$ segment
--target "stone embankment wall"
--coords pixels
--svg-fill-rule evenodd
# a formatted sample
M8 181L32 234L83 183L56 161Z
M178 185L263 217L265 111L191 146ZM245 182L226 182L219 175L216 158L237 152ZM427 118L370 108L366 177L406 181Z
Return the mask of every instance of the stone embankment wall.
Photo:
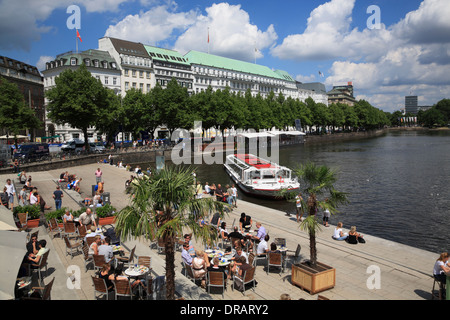
M363 139L382 136L388 132L388 129L382 129L376 130L365 131L346 133L338 133L322 135L307 135L305 138L305 144L329 143L345 141L350 140Z

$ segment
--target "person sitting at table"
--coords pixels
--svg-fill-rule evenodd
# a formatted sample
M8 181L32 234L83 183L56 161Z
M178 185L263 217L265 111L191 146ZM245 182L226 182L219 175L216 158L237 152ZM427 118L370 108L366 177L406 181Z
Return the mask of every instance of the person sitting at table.
M115 268L113 273L109 275L109 280L113 281L113 280L117 281L124 280L128 280L128 277L124 276L122 276L122 268ZM134 281L130 280L131 284L131 288L133 292L134 294L138 288L139 285L145 287L146 285L146 281L143 279L135 279Z
M257 251L256 252L258 256L266 256L269 250L268 245L268 241L270 240L270 236L268 235L266 235L264 239L261 241L260 242L257 247Z
M243 239L243 235L238 231L238 226L234 226L233 230L234 231L228 234L228 238L231 240L232 238L237 239Z
M218 212L216 212L211 218L209 222L210 224L211 225L217 228L219 228L219 227L221 220L220 213Z
M185 234L184 237L184 243L187 243L188 245L188 251L187 249L188 253L192 256L195 255L195 251L191 241L191 234Z
M449 258L450 256L448 252L445 252L440 254L439 258L436 260L433 271L433 276L435 280L445 284L446 281L446 273L450 273Z
M113 260L114 256L113 249L111 245L111 240L109 237L105 237L104 241L102 243L98 248L98 254L100 255L104 255L105 257L105 261L106 263L110 263Z
M236 260L243 256L248 264L248 256L246 252L244 252L241 246L239 246L235 248L236 251L234 255L231 259L231 260L238 261Z
M104 279L106 287L107 287L108 291L114 291L114 286L110 278L111 275L114 275L114 270L109 263L105 263L102 267L102 268L98 274L98 277L102 279Z
M270 251L267 252L272 253L280 253L281 251L277 249L277 246L275 242L272 242L270 245Z
M228 238L228 233L226 229L226 222L222 222L220 227L219 228L219 238L225 239Z
M241 217L239 221L240 229L241 232L245 231L244 230L244 229L248 231L251 227L252 225L252 221L251 216L246 215L244 212L242 214L241 212Z
M244 257L240 257L236 262L234 266L234 270L232 269L233 274L237 275L241 278L243 277L245 272L253 267L249 264ZM243 283L239 281L234 280L234 286L238 291L242 291L243 289Z
M50 249L46 248L46 240L40 240L38 246L39 246L39 250L37 254L30 253L28 256L28 260L34 263L34 264L38 264L40 260L40 258Z
M89 256L98 255L99 253L98 249L102 242L101 237L100 235L95 235L95 238L91 245L90 245L88 253Z
M102 241L106 238L105 237L104 235L100 233L101 234L97 234L97 230L95 226L91 225L90 228L90 232L86 234L85 239L84 237L84 242L87 242L87 238L91 237L100 236L100 237Z
M65 223L69 221L73 221L74 219L74 218L71 212L67 209L65 212L65 214L63 216L63 222Z
M252 237L253 240L260 241L264 239L267 233L265 227L262 226L261 222L257 222L256 225L256 226L258 229L257 235Z
M218 257L214 257L212 260L212 265L210 265L207 269L208 272L222 272L225 282L228 277L228 275L225 267L219 266L220 260Z
M208 258L205 259L205 253L201 250L196 250L196 255L193 259L192 263L192 267L195 280L196 279L201 279L201 287L204 288L206 287L206 283L205 278L207 268L209 265Z
M39 249L39 243L37 239L37 235L35 234L33 234L30 239L26 246L27 250L27 255L32 254L36 255L38 253Z
M183 262L187 265L192 266L192 262L193 258L189 253L188 251L189 249L189 244L184 242L181 255Z

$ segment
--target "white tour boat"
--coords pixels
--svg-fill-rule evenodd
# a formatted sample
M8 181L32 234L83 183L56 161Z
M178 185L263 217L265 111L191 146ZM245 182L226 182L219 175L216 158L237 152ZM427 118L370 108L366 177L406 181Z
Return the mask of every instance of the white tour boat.
M288 168L250 154L233 154L227 156L224 166L227 172L235 183L239 186L241 190L248 194L255 196L268 198L281 199L280 191L284 189L290 192L298 192L300 185L297 178L292 177L292 171Z

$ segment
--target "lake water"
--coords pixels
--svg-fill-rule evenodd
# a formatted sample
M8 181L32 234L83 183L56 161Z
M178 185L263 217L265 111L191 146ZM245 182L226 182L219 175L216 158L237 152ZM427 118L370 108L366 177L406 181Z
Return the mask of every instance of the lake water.
M449 242L450 230L450 131L392 131L381 137L327 144L289 146L280 148L280 164L292 168L312 160L318 164L324 164L339 171L336 188L341 191L348 192L350 204L340 207L340 213L329 220L333 225L342 220L345 228L355 225L361 234L368 234L438 253L450 250ZM197 165L197 177L198 181L225 185L233 183L221 165ZM238 198L255 203L295 214L295 205L289 202L265 200L244 196L241 191Z

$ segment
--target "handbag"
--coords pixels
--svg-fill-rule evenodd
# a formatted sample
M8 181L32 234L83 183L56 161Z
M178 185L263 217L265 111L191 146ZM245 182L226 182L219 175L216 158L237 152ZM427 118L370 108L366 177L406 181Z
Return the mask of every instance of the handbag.
M366 243L365 239L361 237L359 237L357 238L359 243Z

